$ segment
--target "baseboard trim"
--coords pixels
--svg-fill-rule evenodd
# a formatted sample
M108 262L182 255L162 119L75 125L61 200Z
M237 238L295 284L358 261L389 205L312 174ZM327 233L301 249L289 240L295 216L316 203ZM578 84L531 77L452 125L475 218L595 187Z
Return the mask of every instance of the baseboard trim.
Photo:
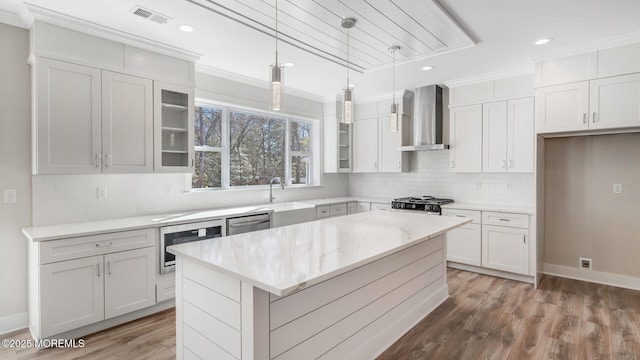
M12 315L7 316L0 318L0 335L9 333L27 328L29 320L28 312L23 312L25 313L20 313Z
M602 272L590 270L586 270L559 265L544 263L543 268L543 273L545 274L579 280L635 290L640 290L640 278L625 275Z

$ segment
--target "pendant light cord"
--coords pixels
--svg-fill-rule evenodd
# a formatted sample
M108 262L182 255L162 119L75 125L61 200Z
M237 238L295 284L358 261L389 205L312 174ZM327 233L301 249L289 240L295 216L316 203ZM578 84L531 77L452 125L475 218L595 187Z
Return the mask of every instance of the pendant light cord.
M393 100L393 104L395 104L395 54L396 50L394 49L392 52L393 61L392 70L392 90Z
M349 42L350 36L349 34L350 28L347 28L347 91L349 88L349 79L350 61L350 52L349 54L350 49Z
M275 29L276 33L275 40L276 54L275 63L275 67L278 67L278 0L275 0L275 22L276 20Z

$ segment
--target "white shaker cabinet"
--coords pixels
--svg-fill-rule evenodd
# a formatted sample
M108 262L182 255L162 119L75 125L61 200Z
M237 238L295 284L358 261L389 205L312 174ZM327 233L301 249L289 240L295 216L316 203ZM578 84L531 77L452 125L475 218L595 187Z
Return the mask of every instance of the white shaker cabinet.
M490 212L482 212L482 266L486 268L527 275L529 274L529 232L528 215Z
M630 74L568 84L539 88L536 92L537 111L536 128L538 133L546 133L589 130L604 130L640 126L640 74Z
M537 119L536 124L537 132L557 132L583 130L588 129L589 91L589 81L574 83L546 87L537 89L536 94Z
M444 209L442 215L469 218L473 219L472 223L451 230L446 233L447 255L447 260L459 263L477 266L481 266L481 238L482 234L481 227L481 212L472 210Z
M640 126L640 74L635 74L612 77L595 80L590 81L590 118L589 129L605 129L631 127L635 127Z
M520 99L483 104L483 159L482 164L483 172L501 173L506 172L533 172L534 148L534 99L532 97Z
M54 174L148 172L153 171L153 96L151 80L46 58L38 58L36 64L36 100L34 154L34 174Z
M129 172L153 172L153 84L151 80L123 74L102 71L102 136L103 172L118 173Z
M175 172L191 172L194 165L194 93L193 88L186 87L155 81L154 86L154 124L155 128L154 139L154 171Z
M101 142L101 70L94 68L39 57L35 65L36 100L34 130L35 134L33 156L33 174L43 174L100 173L102 153Z
M478 104L476 105L454 107L450 109L450 171L455 172L482 172L482 105Z
M105 296L104 305L104 313L105 319L111 318L154 305L155 301L155 246L146 248L108 254L104 256L104 292Z
M365 173L378 171L378 118L369 118L367 119L355 120L351 126L353 130L353 173L363 172Z

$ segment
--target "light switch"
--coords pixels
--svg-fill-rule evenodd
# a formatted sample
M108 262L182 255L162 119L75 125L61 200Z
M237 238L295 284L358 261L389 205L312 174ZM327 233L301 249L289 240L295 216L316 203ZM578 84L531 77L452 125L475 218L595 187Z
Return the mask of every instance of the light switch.
M5 204L15 204L17 201L17 193L15 189L7 189L3 191L4 203Z

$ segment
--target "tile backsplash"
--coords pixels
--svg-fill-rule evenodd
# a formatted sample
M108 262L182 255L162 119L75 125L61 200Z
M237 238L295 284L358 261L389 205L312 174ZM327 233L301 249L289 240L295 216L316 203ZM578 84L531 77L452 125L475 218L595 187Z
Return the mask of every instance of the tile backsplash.
M37 226L66 223L98 220L161 213L241 206L268 203L269 193L268 187L259 189L245 189L218 191L185 191L186 174L153 174L66 175L37 175L32 177L33 205L33 225ZM273 187L275 202L281 202L320 198L347 196L348 175L325 174L323 180L324 185L304 188L292 186L283 190L278 186ZM106 199L98 199L98 188L106 188Z
M449 171L449 153L446 149L439 151L420 151L410 154L410 172L398 173L349 174L349 196L371 196L392 198L406 196L429 195L451 198L458 202L485 204L503 204L525 206L535 206L535 177L533 173L525 174L462 173L454 173Z

